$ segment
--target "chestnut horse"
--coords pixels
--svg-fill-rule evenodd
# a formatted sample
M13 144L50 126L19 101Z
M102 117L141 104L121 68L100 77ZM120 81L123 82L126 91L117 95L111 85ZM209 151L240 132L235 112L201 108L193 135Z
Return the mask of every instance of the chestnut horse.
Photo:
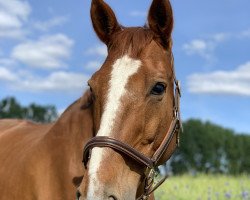
M69 200L74 199L77 190L77 199L86 200L115 200L154 199L153 195L149 196L149 190L153 184L145 190L146 183L150 179L143 177L150 175L146 171L152 172L152 168L157 166L169 159L175 149L178 136L175 129L177 124L179 130L179 121L178 96L179 88L175 78L172 54L172 42L171 35L173 27L173 15L169 0L153 0L148 16L148 26L140 27L125 28L119 24L111 8L102 0L92 0L91 11L91 17L94 29L100 39L107 45L108 55L102 67L92 77L89 82L90 89L78 100L69 107L55 123L43 125L20 120L0 120L0 199L14 199L31 200L35 199L48 200ZM97 139L106 139L104 146L98 143ZM82 162L83 146L87 143L84 152L84 168ZM148 158L154 158L155 152L158 158L154 160ZM128 154L123 152L128 147Z

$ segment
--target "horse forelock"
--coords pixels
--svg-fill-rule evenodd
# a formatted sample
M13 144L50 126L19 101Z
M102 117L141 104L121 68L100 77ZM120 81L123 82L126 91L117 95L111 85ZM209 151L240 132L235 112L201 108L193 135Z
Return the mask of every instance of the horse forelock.
M149 28L145 27L132 27L128 28L125 28L118 32L114 34L112 38L108 47L109 51L109 52L113 52L114 53L119 55L117 56L129 54L132 58L137 58L146 47L148 45L154 40L154 34Z

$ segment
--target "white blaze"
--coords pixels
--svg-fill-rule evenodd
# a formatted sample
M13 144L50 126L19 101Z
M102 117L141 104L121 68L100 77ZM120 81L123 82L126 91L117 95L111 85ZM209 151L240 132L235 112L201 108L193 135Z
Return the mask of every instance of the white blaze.
M113 127L116 116L118 110L121 105L121 97L125 95L127 91L126 90L126 86L130 77L136 73L141 65L141 61L133 59L126 55L115 62L113 66L111 74L111 78L109 81L109 88L107 96L107 100L103 114L101 118L101 122L99 132L98 130L97 136L111 136L111 132ZM100 186L97 175L101 162L105 152L105 149L101 148L94 148L91 154L91 158L89 164L89 183L87 196L87 200L92 200L94 196L96 200L101 200L101 196L96 197L95 192L98 192L101 186Z

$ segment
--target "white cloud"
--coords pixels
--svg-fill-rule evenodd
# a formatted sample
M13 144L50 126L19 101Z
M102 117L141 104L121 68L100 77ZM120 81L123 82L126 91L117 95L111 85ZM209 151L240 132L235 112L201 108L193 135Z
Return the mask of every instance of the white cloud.
M214 48L214 44L211 42L199 39L194 39L188 43L184 44L182 48L186 53L188 55L194 55L196 54L208 60L212 58L212 52Z
M17 29L7 29L3 30L0 30L0 38L7 38L21 40L19 39L24 39L25 37L28 33L28 31L27 30Z
M22 28L27 19L31 12L31 8L28 2L27 1L17 0L0 0L0 37L9 38L21 38L25 35L25 31L22 30Z
M234 39L246 39L250 38L250 29L246 29L246 30L235 32L227 32L217 33L213 35L212 35L207 39L213 40L215 42L222 42L227 41L232 39L236 40Z
M3 67L0 66L0 81L6 81L10 82L8 81L13 81L17 80L17 79L16 75L9 70L7 68Z
M182 48L188 56L189 55L197 55L207 60L208 61L213 61L215 57L214 55L214 51L219 44L233 39L246 39L250 38L250 29L247 30L235 33L229 32L222 32L214 34L211 34L202 39L194 39L184 44L183 44Z
M188 77L188 90L192 93L196 93L219 94L224 94L239 95L250 96L250 62L248 62L243 65L238 66L235 70L229 71L217 71L205 74L194 74Z
M221 32L223 33L217 33L211 36L212 39L216 42L222 42L227 40L231 38L233 36L229 33L225 33Z
M185 43L183 47L187 52L187 53L191 54L197 52L205 51L207 49L207 45L205 41L201 40L192 40L190 43L186 44Z
M1 28L20 28L22 25L22 23L17 17L5 12L0 12L0 24Z
M16 88L16 89L21 90L26 90L34 92L57 92L55 91L64 92L75 92L81 90L83 90L84 82L87 82L88 78L86 75L78 73L61 71L57 71L50 74L49 76L45 77L35 77L37 76L27 78L20 81Z
M71 48L74 42L73 40L62 34L57 34L55 35L45 36L41 37L38 41L28 41L20 44L16 46L13 50L12 54L12 58L13 58L31 67L45 69L49 69L47 70L61 68L66 66L66 65L63 60L69 58L71 52Z
M69 17L67 16L58 16L60 17L55 17L51 19L50 19L47 21L36 21L34 24L34 28L42 31L47 31L56 26L60 26L67 22L69 19Z
M13 15L18 17L23 20L26 20L29 15L31 11L31 8L28 2L23 0L7 0L9 1L4 0L0 0L0 4L1 6L0 8L1 12L5 12L5 11Z
M104 45L100 45L95 47L94 47L87 50L85 54L89 55L93 55L97 56L96 55L104 57L108 56L107 55L107 47Z
M135 11L131 11L129 14L130 16L135 17L146 17L147 13L143 11L133 10Z
M83 91L85 82L86 84L89 77L84 74L74 72L60 71L53 72L46 76L39 76L32 73L28 71L16 70L15 72L8 69L4 67L0 67L0 81L4 83L7 88L21 91L38 92L38 93L43 92L62 92L73 93Z
M49 35L52 28L64 24L69 20L69 16L60 16L49 19L46 21L40 21L40 19L32 19L31 16L32 9L29 3L29 0L0 0L0 39L5 48L6 44L8 49L0 48L0 85L10 90L29 91L32 93L37 92L55 92L70 93L81 92L86 84L88 77L87 75L62 69L67 67L66 61L70 58L71 53L74 42L72 39L63 34L59 34ZM48 32L47 35L38 35L37 39L30 39L32 35L43 32ZM45 71L41 74L37 74L37 69L54 70L52 71ZM100 48L98 53L104 55L104 54ZM9 43L4 41L7 39L11 39ZM13 39L21 39L18 43ZM11 53L7 53L11 47L12 49ZM23 66L28 66L31 68L21 67ZM54 12L52 16L56 16Z
M245 37L249 38L250 36L250 29L243 31L240 33L240 38L247 38Z

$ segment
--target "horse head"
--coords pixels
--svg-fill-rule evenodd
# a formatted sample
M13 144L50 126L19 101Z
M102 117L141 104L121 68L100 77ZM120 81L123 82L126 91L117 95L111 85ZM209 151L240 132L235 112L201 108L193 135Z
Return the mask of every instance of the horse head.
M173 120L176 119L176 96L175 87L176 81L174 71L172 51L172 40L171 36L173 27L173 14L170 2L167 0L153 0L148 15L148 24L143 27L124 27L119 24L113 11L103 0L92 0L91 11L91 17L94 29L100 40L106 44L108 51L107 58L102 66L91 78L88 82L91 93L91 102L93 109L94 127L96 139L89 143L91 148L88 152L89 156L86 160L86 169L83 180L79 188L78 198L82 200L106 200L110 199L119 200L137 199L144 191L144 176L146 168L150 167L150 163L152 160L153 165L159 165L169 159L176 147L177 135L173 129ZM151 160L147 166L147 158L152 158L157 151L157 159ZM130 155L137 153L139 157L131 159ZM140 160L145 158L145 166ZM167 149L165 143L163 143L168 138Z

